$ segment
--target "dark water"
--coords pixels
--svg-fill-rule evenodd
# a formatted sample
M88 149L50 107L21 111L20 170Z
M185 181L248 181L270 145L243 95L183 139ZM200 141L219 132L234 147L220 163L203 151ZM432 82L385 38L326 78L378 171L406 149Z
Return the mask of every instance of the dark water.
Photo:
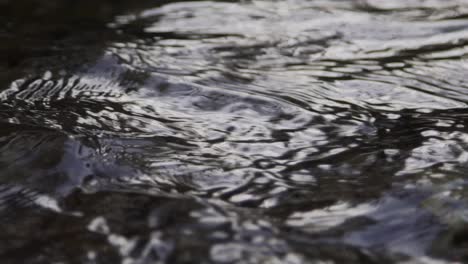
M18 1L0 0L0 157L0 263L461 263L468 260L468 121L468 0L412 0L402 1L366 0L199 1Z

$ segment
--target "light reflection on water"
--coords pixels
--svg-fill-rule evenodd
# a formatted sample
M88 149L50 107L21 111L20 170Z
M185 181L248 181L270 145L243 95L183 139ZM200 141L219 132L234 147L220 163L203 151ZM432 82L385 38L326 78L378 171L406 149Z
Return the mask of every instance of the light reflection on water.
M468 3L461 1L324 1L286 0L278 1L183 2L167 1L157 6L146 3L108 6L103 0L86 16L56 4L19 23L14 13L3 18L9 26L0 32L7 44L0 44L0 53L10 54L0 66L0 150L0 213L5 220L1 230L0 257L8 262L153 263L307 263L315 261L346 263L440 263L466 260L466 197L464 174L466 169L468 138L466 130L468 89L467 64ZM61 9L65 18L54 17L40 25L35 21Z

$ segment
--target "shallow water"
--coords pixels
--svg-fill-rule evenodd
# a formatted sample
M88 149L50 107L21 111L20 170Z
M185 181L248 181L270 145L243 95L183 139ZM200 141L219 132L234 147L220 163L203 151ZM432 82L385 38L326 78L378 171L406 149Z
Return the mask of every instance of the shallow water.
M468 262L468 198L465 174L468 169L468 1L418 0L398 1L366 0L196 1L160 1L158 5L148 1L115 2L99 1L52 1L45 3L6 0L0 3L0 37L0 126L0 258L2 263L435 263Z

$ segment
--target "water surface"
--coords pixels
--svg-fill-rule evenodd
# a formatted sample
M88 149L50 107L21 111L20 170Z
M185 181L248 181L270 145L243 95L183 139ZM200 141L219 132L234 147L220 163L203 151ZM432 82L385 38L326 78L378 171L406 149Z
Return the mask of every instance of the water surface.
M53 1L49 4L2 1L0 63L0 252L2 263L447 263L467 261L468 206L465 174L468 169L468 77L468 2L461 0L364 1L253 0L249 1L137 1L126 3Z

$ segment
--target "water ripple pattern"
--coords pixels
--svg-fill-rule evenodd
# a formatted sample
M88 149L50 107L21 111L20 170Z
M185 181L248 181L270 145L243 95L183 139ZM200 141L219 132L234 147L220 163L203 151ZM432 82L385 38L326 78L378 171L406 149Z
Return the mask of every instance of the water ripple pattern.
M468 260L467 244L468 200L465 177L468 167L468 2L461 0L419 0L397 1L369 0L336 0L162 1L158 4L141 0L131 4L85 3L71 10L58 2L41 8L25 21L6 14L0 21L8 25L0 33L6 43L0 45L0 106L0 218L0 258L8 263L267 263L461 263ZM8 12L17 12L14 3L6 2ZM94 8L84 16L79 8ZM64 17L50 15L62 11Z

